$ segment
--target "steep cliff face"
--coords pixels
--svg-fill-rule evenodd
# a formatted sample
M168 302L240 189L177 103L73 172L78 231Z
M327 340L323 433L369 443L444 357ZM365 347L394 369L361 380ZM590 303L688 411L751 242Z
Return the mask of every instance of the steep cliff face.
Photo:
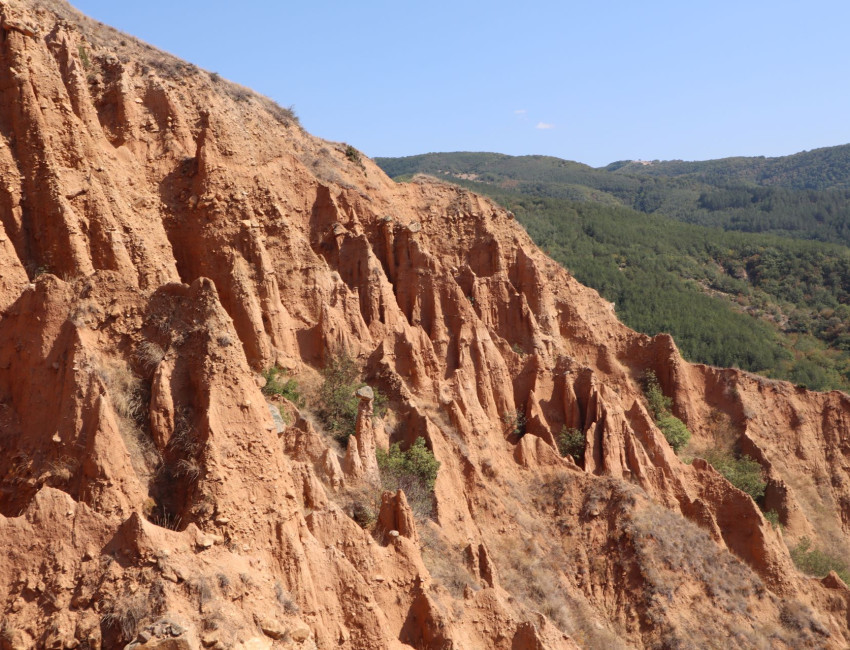
M507 212L485 199L437 182L393 183L369 160L303 132L288 112L244 89L227 83L82 17L61 2L0 2L0 532L1 647L113 648L135 641L138 647L564 648L583 647L847 647L850 591L834 574L820 581L797 573L783 540L809 536L842 552L850 541L850 404L843 393L815 394L736 371L686 364L668 336L644 337L619 324L609 304L537 250ZM390 401L386 427L373 413L370 394L363 392L357 432L344 451L315 423L309 407L283 402L290 424L269 409L259 372L276 364L310 387L330 358L349 354ZM766 522L758 506L701 460L682 464L654 423L638 384L645 370L654 370L699 447L732 443L759 461L770 479L765 503L781 514L782 532ZM440 462L431 517L412 511L404 492L382 494L376 524L361 527L351 502L379 491L374 449L423 437ZM564 427L580 429L586 440L581 464L557 453L556 436Z

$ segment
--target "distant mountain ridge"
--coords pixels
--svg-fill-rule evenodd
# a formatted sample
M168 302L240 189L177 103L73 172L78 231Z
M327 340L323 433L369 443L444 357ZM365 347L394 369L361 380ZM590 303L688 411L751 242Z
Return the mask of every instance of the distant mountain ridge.
M520 180L570 184L592 178L600 182L600 174L645 177L690 177L709 184L724 182L739 182L761 186L777 186L792 189L826 190L831 189L850 189L850 144L808 150L781 157L731 157L701 161L668 160L662 161L622 160L597 168L579 162L541 155L512 156L505 154L486 152L464 152L430 153L405 157L374 158L392 176L420 171L425 172L492 174L503 175Z
M653 161L647 164L637 161L626 161L625 166L615 162L601 169L606 171L670 177L693 176L709 182L734 181L752 183L762 186L778 186L793 189L826 190L826 189L850 189L850 144L821 148L778 157L733 157L703 161Z
M376 158L377 163L392 177L421 173L494 185L511 192L554 198L624 206L645 213L660 213L680 221L747 232L762 232L813 240L850 244L850 144L775 158L730 158L700 162L670 161L621 161L599 168L548 156L512 156L494 153L432 153L401 158Z

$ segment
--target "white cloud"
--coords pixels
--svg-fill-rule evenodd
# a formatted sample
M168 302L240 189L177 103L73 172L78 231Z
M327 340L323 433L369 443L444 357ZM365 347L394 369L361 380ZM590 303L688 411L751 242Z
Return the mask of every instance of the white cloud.
M538 122L535 128L543 130L553 129L554 128L554 124L547 123L543 122Z
M527 114L527 110L525 109L518 109L514 111L514 114L519 115L523 115Z

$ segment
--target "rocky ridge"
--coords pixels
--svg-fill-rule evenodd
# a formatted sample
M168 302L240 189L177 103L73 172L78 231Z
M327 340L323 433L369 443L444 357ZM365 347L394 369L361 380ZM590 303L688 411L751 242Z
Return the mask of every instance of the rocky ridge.
M435 181L395 184L356 150L309 136L286 109L80 16L63 2L2 1L0 7L0 504L1 648L331 647L372 648L847 647L849 589L834 573L819 581L798 573L785 545L806 536L844 552L850 543L850 403L843 393L816 394L734 370L687 364L668 336L641 336L618 323L611 306L540 252L506 211L483 198ZM359 361L370 384L390 397L387 425L374 415L371 393L363 390L356 434L342 451L302 406L284 403L289 422L270 411L259 373L276 364L309 387L331 358L344 353ZM782 531L767 523L757 505L704 462L682 463L653 422L638 383L645 370L653 370L700 447L725 439L758 460L769 480L764 504L781 515ZM351 500L379 489L374 449L421 437L440 462L431 517L413 512L403 491L381 495L375 526L365 529L352 517ZM582 463L558 454L555 436L565 427L582 430L586 443Z

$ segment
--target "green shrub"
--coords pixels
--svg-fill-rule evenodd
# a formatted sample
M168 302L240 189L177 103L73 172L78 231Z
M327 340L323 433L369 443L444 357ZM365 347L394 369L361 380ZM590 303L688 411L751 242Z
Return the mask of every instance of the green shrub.
M83 66L84 70L88 71L91 67L91 62L87 52L83 46L84 45L78 45L78 52L81 62Z
M773 528L781 528L781 524L779 518L779 513L774 510L770 510L763 513L766 520L771 524Z
M425 439L419 436L407 451L402 452L399 443L392 444L388 452L384 452L381 448L376 451L379 467L383 475L393 477L409 475L417 478L429 490L433 490L440 462L436 460L433 453L427 448Z
M790 550L791 557L797 567L805 573L818 577L824 577L831 571L835 571L846 584L850 585L850 567L842 560L816 549L811 549L812 541L807 537L803 537L796 547Z
M756 502L764 496L766 483L762 477L762 469L760 464L748 456L736 457L731 453L713 449L705 454L705 460L709 463L733 485L737 488L749 494Z
M653 417L657 420L661 419L665 414L669 414L672 404L672 399L664 395L657 378L656 374L651 370L646 370L643 375L642 382L644 392L649 404Z
M421 516L429 514L431 510L433 490L440 464L435 458L433 453L427 448L425 439L419 436L407 451L401 451L399 442L391 445L388 453L381 449L375 451L384 489L394 491L398 489L403 490L413 511Z
M262 389L263 394L271 397L276 396L284 398L296 405L300 407L304 405L304 400L299 390L297 382L292 377L283 382L281 377L285 372L277 366L273 366L262 373L266 381L265 385Z
M345 151L345 155L348 160L354 163L362 166L362 161L360 153L352 146L347 144Z
M668 413L658 419L657 424L664 436L675 452L677 452L689 442L691 434L686 425L678 418Z
M331 359L327 366L321 371L324 381L319 391L319 403L318 414L328 431L341 442L345 442L355 431L358 406L358 399L354 393L363 385L359 380L359 371L354 361L348 355L341 355Z
M527 419L524 412L520 410L516 410L516 411L503 415L502 419L506 426L506 434L509 435L514 434L521 438L526 432Z
M355 361L345 354L332 358L321 373L324 379L318 394L318 415L328 432L341 443L346 443L349 436L355 434L359 400L354 393L367 384L360 379L360 373ZM387 398L379 391L373 389L374 395L373 408L375 416L381 418L386 412Z
M559 434L557 439L558 449L562 456L570 456L579 464L583 464L586 443L585 436L581 430L576 428L568 428L564 427Z
M671 413L672 399L664 395L655 373L651 370L645 370L642 379L642 385L650 410L665 438L676 453L690 441L691 434L686 425Z
M289 413L282 405L278 407L278 411L285 426L288 426L292 424L292 419Z
M350 513L352 518L362 529L371 529L375 524L378 518L378 514L369 502L363 501L352 503Z

